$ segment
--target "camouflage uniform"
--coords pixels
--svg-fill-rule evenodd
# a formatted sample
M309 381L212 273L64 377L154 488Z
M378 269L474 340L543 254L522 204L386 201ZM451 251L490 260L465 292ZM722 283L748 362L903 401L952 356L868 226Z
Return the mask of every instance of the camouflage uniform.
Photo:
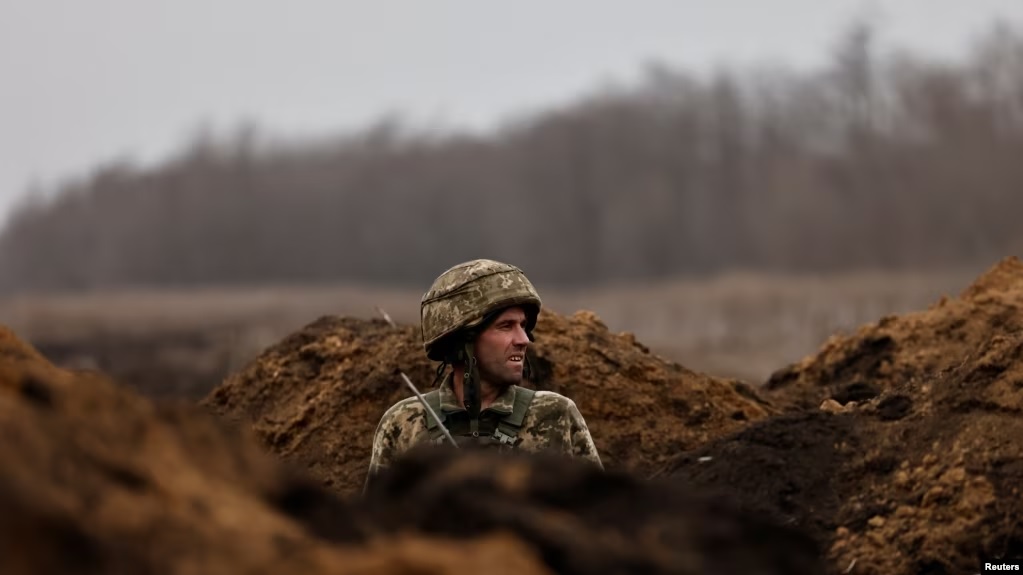
M485 320L493 314L512 306L521 306L527 313L527 332L530 342L541 304L538 294L523 273L516 267L490 260L474 260L451 268L440 275L422 299L421 320L424 348L429 358L446 363L471 364L473 352L471 341L472 330L483 328ZM586 424L576 405L571 399L551 391L536 391L511 446L531 452L554 451L581 458L601 466L600 459ZM478 372L468 372L465 386L466 406L459 405L454 391L452 374L448 373L439 390L439 408L444 424L459 442L483 442L503 421L506 426L518 395L530 392L517 386L509 386L488 408L480 410L478 400L474 404L469 398L478 393ZM385 412L377 428L373 443L368 482L398 456L415 445L431 441L438 443L444 439L429 428L427 411L417 398L411 397L399 402ZM477 427L478 436L469 437L470 421Z
M519 442L515 447L531 452L552 451L582 458L603 467L586 423L574 402L565 396L549 391L537 391L517 438ZM417 398L411 397L398 402L387 411L379 423L373 443L369 474L373 476L389 466L396 457L416 444L432 441L427 429L427 412ZM460 417L465 418L466 410L458 404L449 374L440 388L441 410L446 417L445 423L460 440L463 436L457 432ZM485 431L493 426L493 420L511 413L518 386L511 386L486 409L481 412L481 428Z

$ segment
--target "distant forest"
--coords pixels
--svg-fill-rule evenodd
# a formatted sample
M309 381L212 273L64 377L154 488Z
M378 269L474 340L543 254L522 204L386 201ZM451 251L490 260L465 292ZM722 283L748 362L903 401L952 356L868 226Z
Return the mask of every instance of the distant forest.
M305 144L271 144L254 129L198 137L164 164L144 170L124 162L105 165L81 180L24 200L14 211L0 236L0 291L75 290L117 286L335 282L345 281L425 287L443 269L470 258L487 257L513 262L544 283L569 284L707 274L734 268L783 272L983 265L1023 250L1023 36L1005 24L992 27L962 59L943 61L904 52L881 51L870 26L854 25L837 42L827 67L800 71L763 66L700 75L652 64L636 84L598 90L573 104L512 121L484 135L416 128L399 119L383 120L364 130Z

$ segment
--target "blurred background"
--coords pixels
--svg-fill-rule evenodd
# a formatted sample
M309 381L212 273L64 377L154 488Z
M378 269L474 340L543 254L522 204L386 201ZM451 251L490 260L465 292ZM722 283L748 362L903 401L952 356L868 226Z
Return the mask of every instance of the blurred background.
M517 264L534 280L547 306L562 313L591 308L614 331L630 331L656 352L693 369L762 383L772 371L815 351L828 337L889 314L925 308L943 295L953 296L999 259L1023 251L1023 6L1018 0L928 1L623 2L487 3L465 0L278 3L182 0L155 5L119 0L33 2L0 0L0 320L64 366L101 368L155 396L199 396L281 337L326 313L375 318L382 308L399 322L417 322L419 297L441 271L463 260L484 256Z

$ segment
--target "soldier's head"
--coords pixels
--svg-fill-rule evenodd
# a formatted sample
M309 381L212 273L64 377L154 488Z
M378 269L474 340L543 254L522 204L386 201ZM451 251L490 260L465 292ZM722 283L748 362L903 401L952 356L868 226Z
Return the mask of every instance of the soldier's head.
M475 357L482 379L497 385L519 383L523 377L526 347L533 338L532 334L541 306L541 301L534 287L519 268L493 260L479 259L457 265L441 274L421 300L421 321L424 349L430 359L454 365L464 364L471 356Z

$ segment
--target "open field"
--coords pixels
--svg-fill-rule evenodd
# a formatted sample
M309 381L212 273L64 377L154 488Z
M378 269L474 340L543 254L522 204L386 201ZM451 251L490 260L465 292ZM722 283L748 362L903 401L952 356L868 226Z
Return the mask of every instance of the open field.
M289 286L187 290L128 290L90 294L31 296L0 299L0 322L11 327L60 365L101 369L153 396L201 397L228 373L236 371L266 347L322 315L348 315L364 318L378 316L378 306L400 323L417 322L420 291L337 285L333 286ZM582 290L557 290L538 285L546 306L563 314L586 308L596 312L612 331L629 331L658 354L698 371L761 383L775 370L814 352L831 334L846 332L890 314L925 308L944 295L954 296L975 278L980 268L949 271L892 273L866 272L821 276L777 276L739 272L714 278L598 287Z

